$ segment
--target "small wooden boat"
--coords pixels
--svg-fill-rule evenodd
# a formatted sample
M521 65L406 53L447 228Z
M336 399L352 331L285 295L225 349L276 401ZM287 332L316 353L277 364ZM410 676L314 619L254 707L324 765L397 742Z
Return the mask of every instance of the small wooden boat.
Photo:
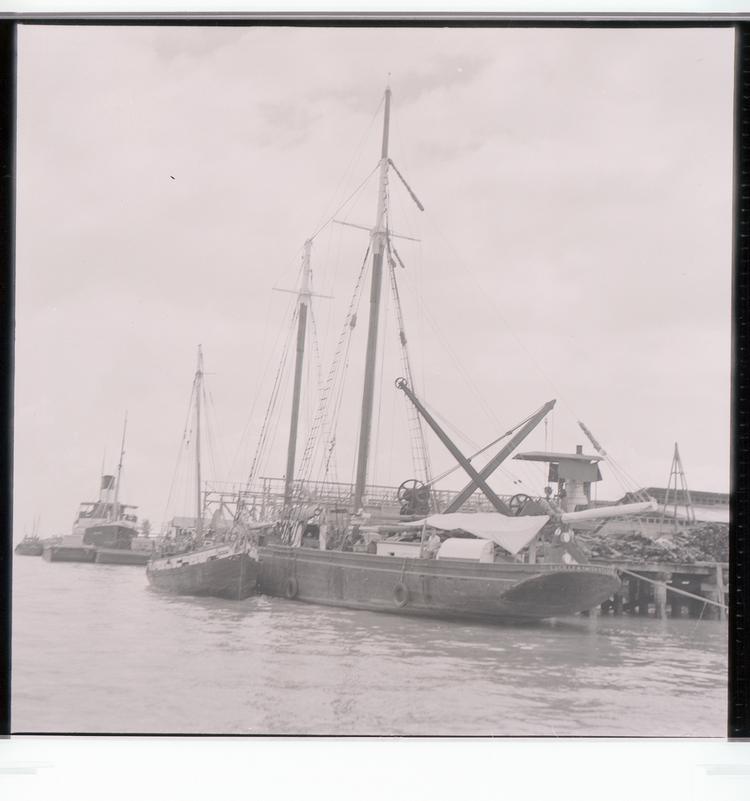
M191 406L194 411L195 436L194 441L196 488L195 496L196 512L187 543L180 545L173 553L174 543L163 542L164 554L151 559L147 567L147 576L151 585L157 589L181 595L210 596L239 600L246 598L256 591L258 568L255 551L250 548L247 537L230 535L232 539L223 543L207 543L204 534L203 507L201 493L201 459L200 455L201 435L201 400L203 396L203 355L199 345L197 367L194 377L191 396Z
M233 545L217 545L182 553L151 559L146 570L148 579L153 588L180 595L210 596L236 600L243 600L256 592L258 573L258 561L246 550L237 550Z
M44 542L38 537L39 523L39 517L37 516L34 521L33 529L31 535L26 534L21 542L17 544L14 550L17 555L32 556L39 556L43 554Z
M15 546L14 552L18 555L27 556L41 556L43 552L44 546L40 538L36 536L27 536Z

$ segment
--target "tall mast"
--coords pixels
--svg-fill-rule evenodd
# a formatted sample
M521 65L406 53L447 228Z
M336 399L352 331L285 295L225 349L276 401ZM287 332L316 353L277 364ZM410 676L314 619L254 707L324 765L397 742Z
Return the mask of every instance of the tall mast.
M296 355L291 416L287 458L284 502L286 507L291 504L293 496L293 488L301 390L302 371L304 359L308 308L311 296L311 274L310 259L312 240L307 239L304 246L302 277L302 281L298 296L299 302L299 308Z
M362 404L356 480L354 498L354 512L358 511L362 504L366 483L374 397L374 387L382 281L383 258L386 244L386 206L388 163L389 125L391 93L390 86L385 91L384 116L379 181L379 188L376 220L372 235L372 248L373 252L369 323Z
M111 512L111 519L116 520L119 516L119 504L118 502L122 468L123 464L125 449L125 439L127 424L127 413L126 411L124 422L121 446L120 457L117 470L117 476L115 486L114 500Z
M203 369L202 347L198 345L198 360L194 383L195 409L195 425L196 435L195 440L196 478L196 535L199 539L202 535L203 519L202 521L201 474L201 456L200 452L201 436L200 426L201 418L201 413L200 409L201 403Z

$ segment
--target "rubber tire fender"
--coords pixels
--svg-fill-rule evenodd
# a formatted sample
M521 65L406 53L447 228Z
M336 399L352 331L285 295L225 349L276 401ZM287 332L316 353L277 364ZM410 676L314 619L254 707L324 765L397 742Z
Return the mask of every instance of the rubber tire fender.
M399 608L404 608L409 602L410 598L408 589L404 583L399 582L393 589L393 596L394 604Z
M287 581L285 587L285 597L290 600L292 600L297 597L299 589L298 583L296 577L290 577Z

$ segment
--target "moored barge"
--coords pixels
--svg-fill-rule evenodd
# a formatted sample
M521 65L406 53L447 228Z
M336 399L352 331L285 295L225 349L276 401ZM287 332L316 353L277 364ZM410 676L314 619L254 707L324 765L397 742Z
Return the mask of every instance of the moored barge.
M61 542L54 544L48 544L44 546L42 557L46 560L52 562L75 562L94 563L96 555L96 548L92 545L84 544L82 537L75 535L70 535L61 538Z
M373 611L454 619L467 619L489 623L525 621L574 614L597 604L621 588L616 569L604 566L564 564L481 563L451 559L406 558L266 545L259 549L260 572L259 589L261 593L318 604Z

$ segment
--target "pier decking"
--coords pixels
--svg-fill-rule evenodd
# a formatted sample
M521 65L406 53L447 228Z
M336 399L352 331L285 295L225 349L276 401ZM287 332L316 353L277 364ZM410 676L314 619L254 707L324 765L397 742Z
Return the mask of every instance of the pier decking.
M619 569L623 585L622 590L595 610L589 610L588 615L593 613L623 615L654 616L658 618L687 616L696 619L725 619L729 563L703 562L688 564L646 564L600 560L595 563L613 566Z

